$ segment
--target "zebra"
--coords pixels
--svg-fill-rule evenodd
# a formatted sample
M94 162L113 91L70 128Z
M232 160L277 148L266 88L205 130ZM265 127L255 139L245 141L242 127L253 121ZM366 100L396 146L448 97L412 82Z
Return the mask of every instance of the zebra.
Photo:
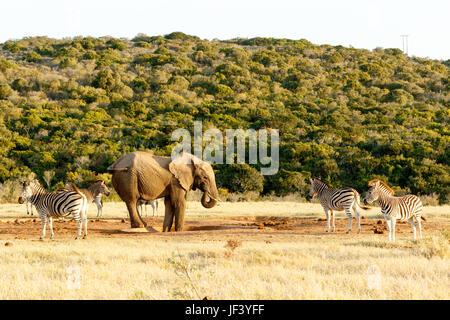
M367 204L377 200L381 207L381 211L385 218L389 234L389 241L395 241L395 227L397 219L403 220L407 220L412 227L414 240L416 240L416 227L414 221L416 219L419 229L419 238L422 238L421 225L421 219L426 220L422 215L423 206L420 198L415 195L407 195L400 197L394 197L394 191L382 181L378 179L374 179L368 183L369 189L364 199L364 203Z
M110 192L103 180L98 180L93 182L92 182L84 189L78 189L86 196L88 204L92 202L96 204L98 210L97 213L97 218L102 217L102 213L103 203L102 199L103 195L109 196ZM72 183L66 183L65 188L57 190L57 192L65 190L72 190Z
M35 206L38 215L42 222L42 230L40 238L42 240L45 236L47 220L49 225L50 233L50 239L53 239L54 235L52 222L53 222L52 218L65 216L72 214L78 225L78 229L76 239L81 236L82 226L84 221L84 234L83 238L87 238L87 218L86 214L87 204L86 196L74 185L72 185L73 190L60 191L56 193L48 193L38 180L34 179L23 182L21 194L18 200L20 204L24 204L24 199L30 199L31 203Z
M137 208L140 215L142 215L143 209L144 207L145 209L145 214L146 218L148 215L147 206L149 203L152 207L153 211L153 217L155 216L155 212L156 212L156 216L158 216L158 211L159 203L158 199L154 200L149 200L139 199L137 202Z
M359 193L354 189L349 187L338 189L333 189L327 186L328 185L318 178L310 179L311 184L310 189L310 197L312 198L317 195L324 210L327 218L327 227L326 232L329 232L330 226L330 217L327 211L331 212L333 231L335 231L335 218L334 211L340 211L344 210L348 218L348 227L346 233L348 234L352 227L352 216L351 209L353 208L357 219L358 227L357 233L359 234L361 230L360 223L360 216L357 208L360 208L366 210L370 208L361 206Z
M27 215L31 215L31 216L35 215L33 213L33 206L29 199L27 199L29 198L25 199L27 214Z

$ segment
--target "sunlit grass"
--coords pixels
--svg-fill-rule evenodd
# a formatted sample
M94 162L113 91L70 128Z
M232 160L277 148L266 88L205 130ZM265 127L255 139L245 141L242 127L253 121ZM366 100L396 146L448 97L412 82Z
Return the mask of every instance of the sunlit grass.
M369 237L364 241L339 239L331 246L327 240L314 238L300 241L284 242L243 241L241 246L232 250L227 246L225 241L198 241L180 242L149 239L89 239L85 241L52 241L36 242L16 240L13 246L0 250L0 298L5 299L198 299L208 295L214 299L449 299L448 260L436 256L428 257L420 252L420 244L412 244L411 248L399 246L369 246L369 241L380 242ZM73 266L77 266L81 275L79 289L69 289L67 281ZM367 282L373 268L379 271L379 288L371 289ZM184 265L189 273L189 280L176 265Z
M288 240L274 236L264 240L241 237L233 243L220 239L209 239L206 234L202 240L170 234L163 237L158 236L131 238L93 238L75 241L71 238L41 241L17 239L12 238L0 240L0 299L200 299L206 296L216 299L449 299L449 247L448 228L443 227L441 231L429 231L421 241L412 241L409 234L400 235L395 243L390 242L384 237L372 234L350 235L340 234L307 236L298 236ZM203 209L199 203L189 202L187 215L192 218L210 218L244 216L311 216L324 217L320 206L316 204L258 202L223 203L212 209ZM104 213L106 218L123 218L127 216L126 209L122 203L105 203ZM24 205L0 205L0 217L26 216ZM448 215L447 207L427 207L429 218L444 221ZM73 285L74 271L80 270L79 286ZM90 217L96 216L96 210L93 206L90 211ZM371 216L376 217L377 213L373 208ZM3 246L7 242L11 242L12 246ZM160 217L164 212L160 206Z

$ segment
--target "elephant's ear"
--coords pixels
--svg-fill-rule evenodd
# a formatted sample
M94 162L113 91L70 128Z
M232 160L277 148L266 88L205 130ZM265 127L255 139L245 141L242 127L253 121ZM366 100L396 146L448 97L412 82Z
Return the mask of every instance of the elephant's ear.
M192 186L194 181L193 176L193 163L197 163L195 157L190 154L186 153L182 153L182 154L173 160L169 165L169 170L177 179L184 190L189 191Z

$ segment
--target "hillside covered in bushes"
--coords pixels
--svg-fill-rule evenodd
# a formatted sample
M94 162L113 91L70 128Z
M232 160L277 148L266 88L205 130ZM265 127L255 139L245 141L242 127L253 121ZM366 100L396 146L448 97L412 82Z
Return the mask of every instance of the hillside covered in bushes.
M148 36L141 33L132 39L78 37L69 39L27 38L0 44L0 183L22 179L33 172L52 189L71 179L81 185L98 177L109 179L106 168L122 154L136 150L150 150L159 155L169 155L175 143L171 141L172 130L179 128L193 129L193 120L202 120L204 130L215 127L222 131L233 128L272 128L280 130L280 169L277 175L261 177L257 166L216 165L218 186L233 192L255 191L264 194L285 195L291 193L306 194L309 190L309 176L319 176L335 187L352 186L363 192L369 180L379 178L396 187L399 194L410 192L420 195L436 194L441 203L450 202L449 62L407 56L398 49L381 49L367 50L326 45L316 45L304 40L262 38L209 41L177 32L164 36Z

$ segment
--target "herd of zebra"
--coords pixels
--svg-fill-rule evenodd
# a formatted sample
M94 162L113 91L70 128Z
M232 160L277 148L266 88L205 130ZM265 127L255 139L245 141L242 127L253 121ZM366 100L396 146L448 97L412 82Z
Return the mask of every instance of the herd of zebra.
M412 228L414 241L416 238L416 229L415 222L417 222L419 230L419 238L422 238L421 225L421 219L426 220L422 215L422 210L423 206L420 198L414 195L407 195L400 197L395 197L394 192L389 186L379 179L375 179L368 182L369 189L364 199L364 204L372 203L377 200L381 208L381 212L385 219L389 236L389 240L395 241L395 230L396 220L408 221ZM358 233L360 233L360 218L358 208L366 210L370 208L361 206L359 193L355 189L348 187L335 190L329 187L322 181L318 178L311 179L310 196L311 198L317 195L324 210L327 218L327 232L329 231L330 225L330 216L328 212L330 211L332 217L333 231L335 230L334 215L334 211L340 211L344 210L348 218L348 227L346 233L349 233L352 227L352 216L351 209L354 210L358 226Z
M60 188L54 193L47 192L37 179L23 182L20 198L19 196L19 203L26 203L27 214L33 215L33 211L32 207L34 206L42 223L42 230L40 240L45 237L47 221L49 226L51 240L54 236L53 227L52 223L53 217L63 217L72 215L78 225L78 229L76 239L81 236L82 225L84 225L84 234L83 238L87 237L87 205L92 202L96 204L97 208L97 218L102 217L102 213L103 203L102 199L103 195L109 196L110 192L103 180L98 180L89 184L86 189L79 189L74 183L67 183L64 188ZM146 207L149 203L153 209L153 217L158 211L158 200L147 201L140 198L137 204L140 215L145 211L147 217L147 209Z
M84 225L84 239L87 235L87 207L88 203L94 202L98 209L97 217L101 217L103 204L102 199L103 195L109 196L110 192L103 180L94 181L85 189L80 189L73 183L66 184L65 188L58 189L55 193L48 193L38 180L34 179L23 183L19 203L27 202L27 212L33 214L31 205L35 207L42 222L41 240L45 237L47 221L50 229L50 237L53 238L54 234L52 224L52 217L63 217L72 214L78 225L78 229L76 239L81 236L82 226ZM422 235L421 228L421 219L426 220L422 215L422 202L416 195L408 195L401 197L394 197L394 191L381 180L376 179L369 182L369 189L364 199L364 205L378 200L387 225L390 240L395 241L395 232L396 220L408 220L413 230L413 238L416 239L416 221L419 229L419 239ZM359 192L352 188L333 189L318 178L311 178L310 197L318 196L327 218L327 226L326 231L330 232L330 214L332 222L333 231L335 231L335 220L334 211L340 211L344 210L348 218L348 227L346 233L350 233L352 226L352 208L355 214L358 225L358 234L361 230L359 208L366 210L370 208L361 205ZM148 201L140 199L137 205L142 216L144 206L147 213L146 205L151 203L154 217L157 212L158 204L157 200ZM30 203L31 213L28 209L28 203Z

